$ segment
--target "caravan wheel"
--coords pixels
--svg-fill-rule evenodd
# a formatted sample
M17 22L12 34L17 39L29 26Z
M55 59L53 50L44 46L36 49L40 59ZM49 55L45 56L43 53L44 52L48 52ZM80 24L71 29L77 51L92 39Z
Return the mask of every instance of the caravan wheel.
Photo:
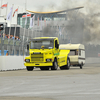
M82 69L83 63L81 63L80 68L81 69Z

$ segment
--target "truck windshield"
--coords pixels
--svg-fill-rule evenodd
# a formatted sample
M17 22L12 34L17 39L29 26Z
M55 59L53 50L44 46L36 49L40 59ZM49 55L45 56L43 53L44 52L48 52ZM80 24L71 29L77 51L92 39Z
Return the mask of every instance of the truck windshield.
M43 47L45 49L52 49L54 46L53 40L40 40L42 41L38 40L40 41L36 40L38 41L31 41L30 45L30 49L41 49Z

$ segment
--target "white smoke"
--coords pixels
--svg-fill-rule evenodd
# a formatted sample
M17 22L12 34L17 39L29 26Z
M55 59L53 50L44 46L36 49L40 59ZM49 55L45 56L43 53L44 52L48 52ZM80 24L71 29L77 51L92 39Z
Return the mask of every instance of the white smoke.
M99 11L100 7L100 5L99 7L100 1L98 0L93 1L95 0L62 0L62 1L61 5L56 5L58 4L54 3L53 2L48 5L39 7L42 9L37 8L42 11L55 11L71 9L77 7L81 7L81 6L85 8L80 9L77 11L75 10L67 12L67 15L70 20L66 26L66 28L65 28L68 33L68 36L69 34L70 38L74 38L78 37L79 42L82 43L98 43L100 39L99 34L100 30L99 26L100 28L100 18L98 14L100 13ZM51 30L48 26L46 29L45 27L44 33L45 35L50 36L54 36L54 34L55 30ZM54 24L50 25L53 26L53 25ZM65 32L64 34L66 34Z

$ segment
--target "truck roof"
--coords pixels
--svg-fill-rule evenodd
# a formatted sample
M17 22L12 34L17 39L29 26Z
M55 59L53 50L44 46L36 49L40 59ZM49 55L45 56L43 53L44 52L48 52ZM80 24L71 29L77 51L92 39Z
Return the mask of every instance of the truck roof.
M84 45L82 44L60 44L59 48L62 49L72 50L77 49L85 49Z
M36 38L32 38L35 39L54 39L58 37L34 37Z
M36 37L30 40L33 41L39 41L46 40L44 41L49 40L59 39L56 37Z

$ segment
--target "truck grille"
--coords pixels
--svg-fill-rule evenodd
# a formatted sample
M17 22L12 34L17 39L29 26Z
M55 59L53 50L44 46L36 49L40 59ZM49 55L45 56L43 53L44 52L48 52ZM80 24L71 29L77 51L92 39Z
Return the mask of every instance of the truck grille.
M42 62L43 60L43 54L31 54L31 61L32 61L39 62L37 61Z

